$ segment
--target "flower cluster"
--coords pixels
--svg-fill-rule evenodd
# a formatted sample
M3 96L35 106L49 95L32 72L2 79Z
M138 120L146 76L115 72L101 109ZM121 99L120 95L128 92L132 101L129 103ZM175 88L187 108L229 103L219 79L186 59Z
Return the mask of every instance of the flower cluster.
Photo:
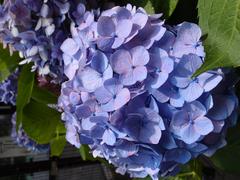
M13 139L17 144L18 146L23 147L29 151L38 153L43 152L48 152L49 150L49 144L38 144L34 141L29 138L26 134L21 126L20 126L18 130L16 128L16 114L15 112L12 116L11 123L12 121L12 131L11 135Z
M1 83L0 84L0 102L7 104L15 105L16 103L17 86L17 82L19 71L18 69L13 73L5 80Z
M57 81L63 81L64 77L63 73L62 58L62 54L60 50L60 45L69 33L69 30L65 30L66 15L70 8L70 4L68 0L45 0L47 1L39 0L5 0L2 6L0 4L0 39L5 45L9 45L12 51L18 51L20 55L24 60L19 64L23 64L33 62L34 64L31 70L38 70L39 74L45 75L49 74Z
M236 122L236 109L238 105L238 101L233 91L235 81L226 79L231 72L224 72L227 70L218 69L206 72L196 77L191 77L203 63L205 55L201 40L201 29L195 24L185 22L176 26L167 28L160 19L161 15L149 15L141 8L136 9L130 5L123 7L115 7L102 13L98 16L85 10L84 6L80 4L74 16L75 20L71 27L72 37L65 40L61 46L63 53L64 71L69 80L62 84L61 95L59 99L59 106L63 109L62 118L65 122L67 130L66 138L72 144L79 148L83 144L88 144L94 156L104 158L117 167L116 171L122 174L128 173L133 177L145 177L149 175L155 180L160 176L174 175L178 170L179 164L184 164L201 154L211 155L226 143L224 138L227 128Z

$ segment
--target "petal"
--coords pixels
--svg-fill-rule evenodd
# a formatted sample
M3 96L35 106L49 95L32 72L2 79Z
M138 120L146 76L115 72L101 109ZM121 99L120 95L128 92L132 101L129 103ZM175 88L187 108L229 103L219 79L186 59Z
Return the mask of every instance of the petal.
M146 79L147 75L147 71L146 67L142 66L137 66L139 67L134 68L133 72L134 80L137 81L144 81L142 80Z
M185 143L190 144L191 144L197 141L201 136L195 129L192 125L188 125L190 126L184 127L181 131L181 135L180 139L184 141Z
M170 125L173 130L178 133L178 131L185 127L189 125L189 122L190 120L187 112L183 111L178 111L175 113L174 114Z
M78 106L75 111L75 113L79 119L86 118L90 117L92 113L90 108L88 106L82 105L80 106Z
M103 80L105 81L112 78L113 76L113 71L110 65L108 65L107 69L104 71L103 76Z
M99 103L104 104L109 102L113 97L113 96L108 90L103 87L101 87L97 89L96 90L94 93L96 98Z
M142 46L139 46L132 48L130 52L131 52L132 61L132 65L135 66L142 66L146 65L149 61L150 58L149 55L148 51Z
M153 90L151 93L156 99L158 102L163 103L167 102L169 100L169 96L168 96L164 93L158 90Z
M113 44L115 39L116 38L110 38L112 37L108 38L103 38L98 40L97 43L99 49L104 50L109 50L109 47L110 49Z
M136 82L135 77L132 70L128 71L130 72L121 75L120 78L121 81L123 85L129 86L135 84Z
M114 104L114 110L115 110L119 109L127 103L130 99L130 93L128 89L126 88L124 88L120 91L119 91L115 99Z
M98 18L97 29L98 33L102 36L107 36L109 37L114 35L115 33L116 28L114 23L111 17L104 16L100 16L99 20Z
M146 24L148 19L148 16L145 14L141 13L137 13L133 15L132 20L133 23L139 26L139 28L143 28Z
M194 124L193 126L196 132L198 132L198 134L202 135L206 135L213 131L214 127L210 119L209 119L205 117L201 117L199 118L198 118L194 120Z
M190 119L193 120L199 117L206 115L207 112L205 107L198 101L194 101L194 102L186 104L184 107L184 108L189 114Z
M203 87L205 92L208 92L214 88L221 82L223 77L217 74L208 73L204 73L198 76L199 84Z
M195 82L193 82L189 84L188 87L187 87L184 89L179 89L179 92L181 96L184 96L182 97L186 100L184 101L191 102L195 100L201 96L203 92L203 88L197 83Z
M116 31L116 35L119 37L123 38L127 38L131 32L132 30L132 25L133 27L132 21L127 19L122 19L124 20L121 20L117 22Z
M111 57L111 60L110 61L113 69L116 73L120 74L127 73L131 68L131 56L129 52L125 50L117 50L116 53L115 51Z
M139 140L145 143L156 144L158 144L160 140L162 133L159 125L154 123L147 123L144 125L145 126L141 128L139 136Z
M160 72L155 74L157 75L156 76L151 83L151 88L156 89L157 89L163 85L167 80L169 75L167 74L169 73Z
M63 43L60 48L63 52L71 56L75 54L76 54L77 50L78 52L79 47L77 43L72 39L71 38L67 38Z
M226 96L220 95L214 95L213 98L213 103L214 105L212 109L211 108L207 115L212 119L217 120L223 120L229 117L232 113L235 108L236 104L235 99L233 96L229 96L225 95Z
M99 73L96 71L90 68L86 68L85 70L80 72L78 75L78 77L81 83L83 88L88 92L93 92L103 84L102 80Z
M171 83L175 86L181 88L185 88L191 83L191 79L190 78L175 76L174 75L171 79Z
M191 153L188 151L184 149L172 149L174 150L167 151L165 154L164 158L168 161L174 161L178 163L184 164L188 162L189 160L190 162L191 157Z
M123 88L123 86L118 79L114 78L113 78L106 80L104 83L104 87L113 95L117 95L119 91Z
M107 144L108 145L113 146L114 145L116 141L116 137L114 133L109 129L105 130L105 131L102 138L102 142Z
M108 59L105 54L99 51L96 51L93 56L92 59L91 63L91 67L100 73L103 73L108 66Z
M74 92L70 92L69 96L69 100L71 104L76 105L80 103L81 101L81 97L79 93Z
M112 49L116 49L122 45L124 43L125 39L121 37L115 37L114 40L113 44L111 46Z

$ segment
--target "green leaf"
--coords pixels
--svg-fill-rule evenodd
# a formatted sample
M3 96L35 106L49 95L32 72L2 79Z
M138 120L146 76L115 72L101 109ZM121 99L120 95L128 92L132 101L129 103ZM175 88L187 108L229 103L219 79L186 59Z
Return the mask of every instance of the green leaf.
M55 135L56 129L59 125L58 126L60 119L60 113L55 110L50 108L44 104L31 100L31 102L24 107L23 112L22 120L23 128L29 137L31 138L40 144L46 144L50 142L54 137Z
M240 168L239 164L240 160L240 123L238 123L238 125L233 128L231 128L228 130L227 137L227 146L217 151L211 158L211 160L216 167L224 171L232 173L240 173Z
M156 13L163 13L163 17L166 18L168 18L172 14L176 7L178 2L178 0L150 0L154 9Z
M22 119L22 113L24 106L30 102L30 100L34 83L34 80L35 74L31 72L31 69L32 65L30 64L26 65L25 64L21 70L21 72L18 81L18 88L16 104L17 110L17 129L20 123L21 125Z
M155 9L154 9L152 1L149 0L145 6L143 7L146 11L148 14L154 14L155 13Z
M203 31L203 34L208 34L208 37L204 43L206 53L206 57L205 62L201 68L197 72L195 75L198 75L203 72L212 69L220 67L227 67L231 66L236 67L240 65L240 30L240 0L198 0L199 24Z
M66 144L66 140L65 136L60 136L55 138L51 141L50 146L51 152L51 156L60 156L62 153Z
M18 62L20 58L19 57L17 53L13 53L12 57L9 52L8 48L3 49L2 45L0 45L0 82L4 80L13 72L14 72L18 65Z
M92 155L91 153L90 155L90 148L86 145L81 145L80 149L79 150L81 156L84 161L88 160L89 161L95 161L98 159L95 159Z
M47 90L39 87L36 85L34 85L32 93L32 99L33 99L38 102L45 104L56 104L57 102L58 97L54 94Z

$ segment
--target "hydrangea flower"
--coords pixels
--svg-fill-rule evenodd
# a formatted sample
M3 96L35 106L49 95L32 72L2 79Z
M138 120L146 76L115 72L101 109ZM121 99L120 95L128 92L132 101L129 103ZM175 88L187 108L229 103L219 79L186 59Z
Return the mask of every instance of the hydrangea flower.
M25 148L29 151L36 152L34 153L39 153L48 152L49 150L49 145L47 144L38 144L27 136L27 135L24 131L22 127L20 126L18 130L16 130L16 114L15 112L12 116L11 123L12 121L12 130L11 135L13 139L17 144L19 146Z
M219 69L206 72L194 78L191 77L203 63L205 55L201 40L201 30L197 25L185 22L177 26L164 26L160 19L161 15L148 15L142 8L137 9L129 4L125 7L115 7L102 13L98 16L93 17L94 13L86 12L84 6L80 5L73 15L78 20L72 25L71 32L72 37L68 37L61 46L65 66L65 70L68 80L62 84L61 96L59 98L59 106L63 111L62 118L65 122L67 130L66 138L72 144L79 148L83 144L88 144L94 157L104 158L117 167L116 172L123 174L129 173L131 177L143 178L149 175L152 179L156 179L160 176L174 175L178 172L180 164L184 164L201 154L210 155L226 144L224 138L227 128L235 123L236 110L238 105L238 101L233 90L235 82L227 80L228 74L225 70Z
M0 102L3 102L7 104L15 105L16 103L17 87L17 83L19 71L18 68L16 71L11 74L8 78L1 83L0 84Z

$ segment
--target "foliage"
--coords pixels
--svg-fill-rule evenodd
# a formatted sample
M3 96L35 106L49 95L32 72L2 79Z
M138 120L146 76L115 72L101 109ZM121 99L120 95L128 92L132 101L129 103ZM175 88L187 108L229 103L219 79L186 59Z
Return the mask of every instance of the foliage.
M240 47L240 21L239 17L240 13L240 0L199 0L198 2L199 22L204 34L209 35L204 43L206 54L206 60L203 66L198 70L197 75L207 70L213 69L219 67L227 67L232 66L236 67L240 65L240 55L239 51Z

